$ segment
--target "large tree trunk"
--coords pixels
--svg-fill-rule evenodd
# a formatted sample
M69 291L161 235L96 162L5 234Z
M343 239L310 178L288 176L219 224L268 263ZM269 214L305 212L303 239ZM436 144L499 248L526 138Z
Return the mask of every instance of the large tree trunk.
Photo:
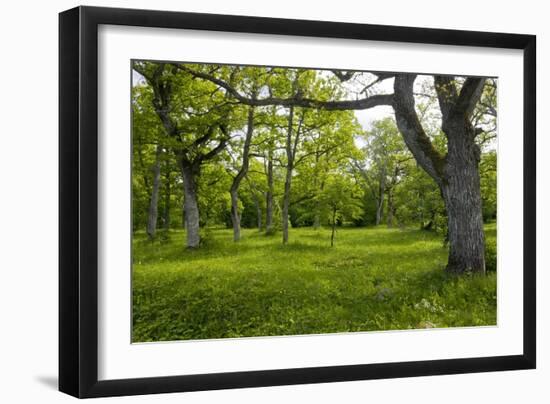
M200 166L194 165L188 165L181 161L181 168L183 180L184 202L186 233L187 234L186 241L187 248L198 248L200 243L200 236L199 232L200 228L199 221L199 212L197 194L197 180L200 173Z
M460 122L458 124L446 127L449 151L447 157L444 180L441 187L441 192L444 199L448 217L448 227L449 257L447 267L448 272L460 274L470 272L485 273L484 235L479 170L480 151L474 140L473 128Z
M272 232L273 222L273 192L274 188L273 173L273 166L272 153L273 152L269 151L267 166L267 181L266 204L266 233L269 234Z
M162 148L157 145L156 149L155 162L153 168L153 179L152 188L149 207L148 213L147 232L149 239L154 239L156 231L158 212L159 186L160 188L160 157L162 152Z
M241 236L240 231L241 230L240 223L240 219L241 219L238 206L238 191L242 180L247 174L249 166L249 156L250 146L254 129L254 107L249 107L248 111L247 130L243 147L242 164L237 174L234 178L230 189L231 201L231 216L233 228L233 237L234 241L239 241Z
M436 182L441 190L448 216L448 239L450 248L447 269L451 273L461 274L470 272L485 273L484 249L484 237L481 204L481 195L478 165L481 153L475 142L475 130L468 119L478 100L484 84L484 78L466 78L459 93L452 79L447 76L435 76L434 80L442 115L442 128L448 140L448 151L446 156L442 156L433 146L429 138L424 131L415 111L413 89L415 74L401 74L396 76L394 84L395 95L394 104L397 125L407 145L418 163Z

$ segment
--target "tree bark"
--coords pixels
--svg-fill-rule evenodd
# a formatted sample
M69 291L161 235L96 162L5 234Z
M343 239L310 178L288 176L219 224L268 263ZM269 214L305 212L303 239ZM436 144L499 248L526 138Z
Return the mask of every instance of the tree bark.
M186 244L187 248L198 248L200 244L199 223L199 212L197 194L197 180L200 173L200 165L194 164L187 164L181 160L180 163L183 180L184 204L186 231Z
M248 111L247 126L247 130L243 147L242 165L237 174L234 178L230 189L231 201L231 217L233 228L233 241L239 241L241 237L240 229L241 230L240 220L241 218L238 206L238 191L242 180L247 174L249 166L249 156L250 146L254 129L254 107L249 107Z
M459 122L454 125L448 125L446 129L448 136L448 153L444 181L440 190L444 199L448 217L448 229L449 255L447 267L448 272L459 274L470 272L485 273L484 236L479 170L480 151L474 140L474 129L469 125Z
M147 234L150 240L154 239L156 232L158 212L159 186L160 188L160 160L162 149L158 144L156 147L155 162L153 168L153 179L152 188L149 207L148 213Z

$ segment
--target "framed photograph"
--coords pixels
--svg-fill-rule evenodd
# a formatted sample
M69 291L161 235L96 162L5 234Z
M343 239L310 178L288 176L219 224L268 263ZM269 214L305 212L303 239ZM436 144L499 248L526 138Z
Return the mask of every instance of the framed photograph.
M535 36L526 35L173 12L80 7L60 13L60 114L59 390L79 398L526 369L536 367L535 208Z

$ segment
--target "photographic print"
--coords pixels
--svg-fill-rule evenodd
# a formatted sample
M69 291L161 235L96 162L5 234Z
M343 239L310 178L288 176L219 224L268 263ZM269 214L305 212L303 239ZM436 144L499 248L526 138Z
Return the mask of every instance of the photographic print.
M167 61L133 60L131 64L132 194L132 343L147 342L486 326L497 325L497 78L442 75L425 73L334 70L297 67L229 65Z
M59 391L81 398L319 383L531 369L536 368L536 43L535 35L227 15L79 6L59 14Z

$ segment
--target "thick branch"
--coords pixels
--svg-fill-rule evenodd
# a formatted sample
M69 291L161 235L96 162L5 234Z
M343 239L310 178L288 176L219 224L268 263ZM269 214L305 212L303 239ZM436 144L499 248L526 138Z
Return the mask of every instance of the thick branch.
M470 77L465 80L457 100L455 110L456 113L464 114L466 118L469 118L481 96L485 82L485 78L476 78Z
M242 94L227 82L207 73L195 71L181 64L174 64L175 67L195 77L207 80L223 88L232 96L242 103L251 106L269 106L274 105L286 107L293 106L307 108L315 108L327 110L348 110L352 109L356 110L367 109L382 105L387 105L391 106L393 102L393 94L379 94L356 100L328 101L323 101L310 99L295 95L289 98L270 97L257 99L248 97Z
M417 75L411 74L401 74L396 76L394 84L394 92L395 96L394 107L397 125L404 138L406 144L420 166L439 184L442 180L445 161L444 157L435 149L425 132L418 118L415 108L413 89L413 85Z

